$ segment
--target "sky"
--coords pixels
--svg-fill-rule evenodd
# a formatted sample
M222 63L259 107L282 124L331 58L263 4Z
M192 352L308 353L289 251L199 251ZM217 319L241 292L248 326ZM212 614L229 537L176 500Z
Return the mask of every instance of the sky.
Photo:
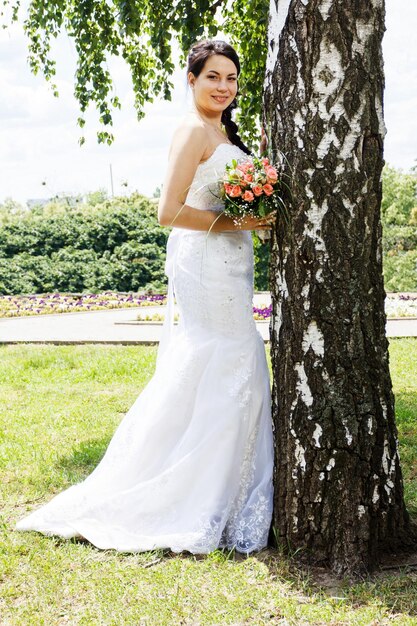
M176 62L177 69L172 79L174 89L171 101L156 100L145 107L146 115L139 123L136 117L129 73L122 59L113 59L110 64L116 94L122 102L122 109L113 113L115 142L110 146L97 143L96 134L99 126L94 109L87 116L87 125L81 130L76 123L79 111L73 92L73 79L76 57L72 41L64 34L58 38L56 47L58 98L54 97L50 86L41 75L33 76L27 62L27 43L20 23L0 32L0 203L9 197L24 204L28 199L46 198L64 194L83 194L103 188L111 195L110 166L112 170L114 195L125 194L136 190L150 196L162 182L166 171L168 151L174 129L192 104L192 97L186 83L186 70ZM393 166L407 170L417 163L417 0L386 0L386 30L383 41L385 72L384 114L387 131L384 150L385 161ZM78 140L82 133L86 138L86 143L79 147Z

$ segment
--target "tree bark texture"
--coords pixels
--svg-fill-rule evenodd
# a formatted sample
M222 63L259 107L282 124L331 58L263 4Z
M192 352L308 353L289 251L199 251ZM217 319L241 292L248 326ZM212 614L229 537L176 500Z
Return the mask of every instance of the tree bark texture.
M382 189L383 143L386 130L383 119L383 95L384 79L381 43L384 30L384 0L271 0L264 108L264 126L267 130L271 157L283 152L283 174L288 177L290 192L286 198L291 220L290 228L280 219L273 238L271 265L272 315L273 414L276 444L274 523L278 540L292 549L300 548L312 561L329 564L336 573L369 571L377 562L379 553L412 543L414 528L405 509L385 324L380 211Z

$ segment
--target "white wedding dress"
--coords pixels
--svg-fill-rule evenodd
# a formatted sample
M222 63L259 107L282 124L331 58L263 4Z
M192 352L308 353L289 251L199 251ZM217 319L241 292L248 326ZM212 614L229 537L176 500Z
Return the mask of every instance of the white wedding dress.
M37 531L66 538L83 537L99 548L130 552L138 552L168 547L175 552L208 553L218 548L233 548L246 554L266 547L272 515L273 441L270 402L270 384L263 340L256 328L252 311L253 283L253 249L250 231L206 232L173 228L168 241L166 271L169 278L168 309L154 375L122 420L98 466L84 481L68 488L18 522L15 529L22 531ZM218 179L228 161L246 156L236 145L221 143L207 161L198 166L185 203L202 210L219 208ZM173 325L173 296L174 290L180 317L178 326Z

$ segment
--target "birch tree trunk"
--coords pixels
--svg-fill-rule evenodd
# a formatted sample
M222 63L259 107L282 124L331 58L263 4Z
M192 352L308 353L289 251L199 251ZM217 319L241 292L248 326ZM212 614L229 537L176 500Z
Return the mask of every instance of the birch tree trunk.
M274 523L280 543L299 549L313 561L329 564L336 573L369 571L377 562L379 553L413 543L415 534L404 504L403 491L385 325L380 213L384 134L383 107L384 78L381 45L384 28L384 0L271 0L264 112L271 156L280 151L285 155L284 173L290 176L291 197L286 197L292 223L290 229L279 219L273 241L271 271L273 310L271 329L273 373L273 410L276 444Z

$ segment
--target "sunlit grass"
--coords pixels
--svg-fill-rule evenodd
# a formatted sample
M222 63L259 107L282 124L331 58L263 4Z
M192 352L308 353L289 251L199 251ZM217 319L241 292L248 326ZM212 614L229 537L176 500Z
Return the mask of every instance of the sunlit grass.
M13 533L14 522L32 507L50 499L52 495L88 475L101 458L117 425L152 375L155 367L156 347L87 345L75 346L8 345L0 347L1 424L0 435L1 510L0 567L0 626L45 625L173 625L285 625L321 624L340 625L417 624L416 575L409 571L374 578L359 584L327 583L294 569L278 551L268 550L246 559L233 552L228 554L218 550L207 556L177 555L161 550L139 554L121 554L111 550L101 551L87 543L45 537L38 533ZM410 511L417 511L416 475L417 441L417 339L391 339L390 344L390 365L396 398L396 408L407 502Z

